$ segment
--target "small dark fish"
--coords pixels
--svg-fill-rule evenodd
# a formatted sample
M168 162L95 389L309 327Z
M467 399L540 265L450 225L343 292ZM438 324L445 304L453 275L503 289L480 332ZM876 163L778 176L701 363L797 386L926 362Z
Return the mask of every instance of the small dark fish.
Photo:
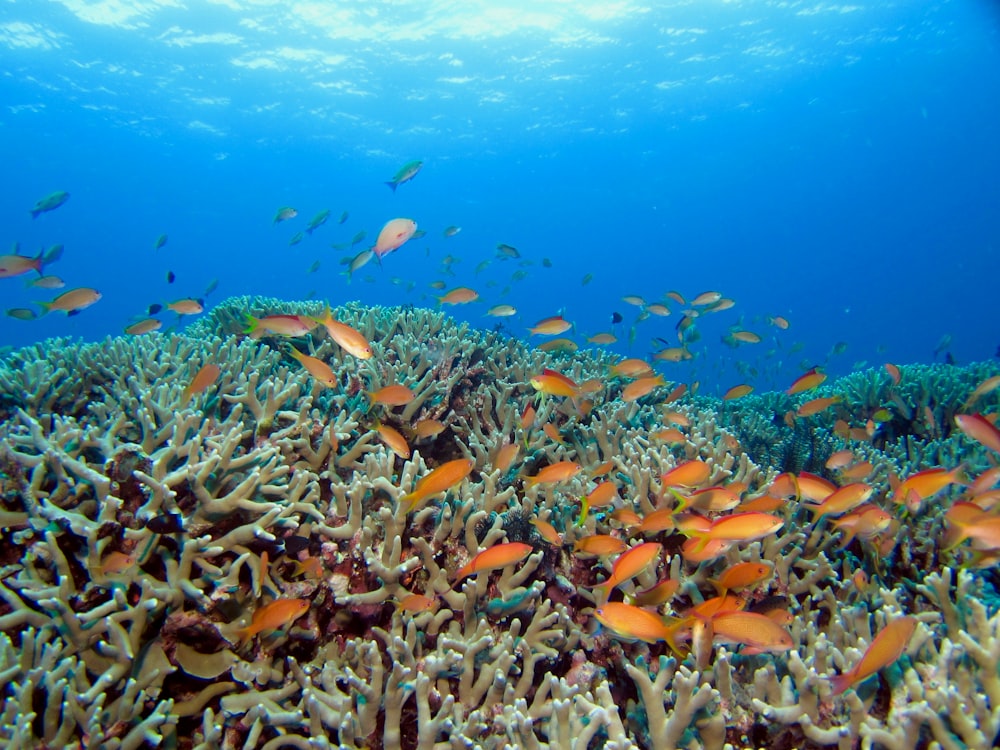
M611 321L612 325L620 323L623 321L623 316L617 312L613 312L611 316Z
M356 245L364 240L366 236L366 230L361 230L352 237L351 244L352 249Z
M339 224L344 224L347 220L349 216L349 212L345 210L341 215L339 220Z
M945 353L944 362L949 365L955 365L956 361L954 357L950 351Z
M61 244L55 244L45 251L42 257L43 265L48 265L58 260L62 255L65 247Z
M320 266L320 260L315 260L308 270L308 273L313 273L319 270Z
M289 241L289 246L293 246L299 244L304 239L304 235L302 232L298 232L293 235Z
M301 552L307 549L309 545L309 538L297 535L291 535L283 539L284 548L285 554L292 556L296 556Z
M167 274L166 279L168 284L171 284L175 282L176 276L173 271L168 271Z
M583 278L581 284L585 286L591 282L593 278L593 274L591 273L587 273Z
M163 247L167 244L167 239L168 239L166 234L160 234L156 240L154 246L154 250L157 250Z
M26 308L11 308L6 311L6 315L13 318L21 320L34 320L39 316L33 310Z
M545 257L542 261L542 265L547 268L551 268L554 266L549 258Z
M219 279L215 277L209 284L204 293L204 296L207 296L213 292L218 288L219 283Z
M452 237L456 235L461 231L461 227L454 225L449 226L443 231L444 237Z
M497 248L499 257L517 258L521 258L519 251L514 247L504 243L498 243Z
M156 516L150 519L146 522L145 527L156 534L171 534L183 531L183 519L180 515L168 513L163 515Z
M54 210L64 204L70 198L70 193L63 191L56 191L39 200L30 211L32 218L35 218L42 213Z
M423 237L427 234L426 230L421 229L417 229L412 235L411 239L419 239Z
M154 315L160 312L163 308L162 304L155 303L150 305L148 309L147 314L150 316Z

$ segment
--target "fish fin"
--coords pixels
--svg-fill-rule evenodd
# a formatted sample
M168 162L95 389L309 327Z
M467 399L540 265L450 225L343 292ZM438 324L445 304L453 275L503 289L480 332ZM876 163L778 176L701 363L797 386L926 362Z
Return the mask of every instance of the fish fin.
M672 487L668 487L668 492L673 495L679 504L673 511L674 514L681 513L686 510L690 502L690 498L682 495Z
M831 677L830 680L834 695L838 695L843 693L852 685L854 678L852 671L850 671Z
M395 181L388 181L383 183L392 189L390 190L392 190L394 194L399 183Z
M575 525L579 527L583 526L589 514L589 503L586 497L582 497L581 500L581 510L580 515Z
M40 316L49 313L51 310L51 303L45 302L36 302L37 305L42 308L42 312Z
M710 578L706 580L716 589L718 597L725 597L728 591L727 587L721 584L718 579Z

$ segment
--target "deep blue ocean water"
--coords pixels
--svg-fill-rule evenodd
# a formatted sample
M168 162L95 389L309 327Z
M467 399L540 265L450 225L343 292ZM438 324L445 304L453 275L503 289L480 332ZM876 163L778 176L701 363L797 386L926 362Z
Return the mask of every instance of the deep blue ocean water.
M675 343L680 310L634 324L638 310L620 298L635 294L656 302L670 289L691 297L713 289L737 301L731 310L699 318L693 361L660 367L669 380L700 380L709 393L746 381L760 388L784 388L809 365L825 364L833 376L862 364L922 362L951 355L958 363L995 357L1000 345L1000 7L992 2L568 2L221 2L193 3L64 0L0 4L0 254L17 242L25 255L62 242L65 255L45 271L101 291L103 299L74 317L54 313L30 322L0 317L0 347L68 335L94 340L119 332L153 304L202 294L213 278L220 282L208 305L237 294L435 306L434 280L476 288L481 300L448 311L480 327L494 326L485 309L505 301L520 311L502 322L519 336L539 319L562 311L576 326L575 340L610 328L611 313L624 315L615 351L648 358L658 336ZM428 234L345 280L338 245L365 229L369 246L384 221L412 217ZM25 307L60 293L24 287L30 276L0 280L1 308ZM71 193L68 203L33 220L28 212L36 200L57 189ZM763 336L763 343L730 349L719 339L736 324ZM425 162L421 173L393 193L383 183L412 158ZM328 223L294 247L288 240L322 209L333 211ZM500 241L518 247L525 263L495 258ZM278 207L295 206L298 218L273 226ZM791 321L783 332L765 322L777 314ZM442 237L449 224L463 228L457 236ZM454 276L441 272L448 255Z

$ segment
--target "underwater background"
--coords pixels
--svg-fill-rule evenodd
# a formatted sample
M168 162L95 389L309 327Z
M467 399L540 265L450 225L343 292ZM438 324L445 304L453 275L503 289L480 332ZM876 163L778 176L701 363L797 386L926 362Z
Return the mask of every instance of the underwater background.
M1000 268L1000 153L995 130L1000 118L999 10L990 2L894 3L267 3L77 2L5 3L0 10L0 53L4 58L0 203L5 251L16 241L25 255L61 242L65 255L46 269L73 286L97 287L104 298L79 316L0 321L1 343L19 345L58 334L91 339L120 332L155 303L201 296L214 278L219 288L206 302L241 294L430 306L453 285L473 287L481 300L451 312L485 329L497 322L483 315L494 303L514 304L519 315L503 321L515 335L561 309L583 337L611 329L611 314L621 312L616 351L644 357L675 338L677 316L644 320L629 334L639 310L620 300L626 294L660 302L669 289L688 297L715 289L738 304L701 324L693 358L672 371L718 395L739 381L774 389L815 363L843 375L857 363L918 362L950 354L960 363L994 356L1000 339L990 286ZM395 216L412 217L427 234L347 281L340 261L371 245L381 225ZM4 308L27 308L56 294L3 280ZM738 323L764 337L762 344L730 350L719 339ZM411 159L424 162L420 175L393 193L383 183ZM58 189L71 193L66 205L31 219L34 201ZM333 212L327 223L293 247L288 241L324 208ZM495 258L498 242L519 248L524 265ZM297 218L271 225L282 205L297 209ZM769 315L788 319L787 332L767 325ZM361 230L368 236L351 250L350 241ZM732 369L738 359L757 373Z
M994 2L335 2L62 0L0 3L0 311L0 744L5 748L491 750L971 750L1000 744L1000 329L995 290L1000 270L1000 11Z

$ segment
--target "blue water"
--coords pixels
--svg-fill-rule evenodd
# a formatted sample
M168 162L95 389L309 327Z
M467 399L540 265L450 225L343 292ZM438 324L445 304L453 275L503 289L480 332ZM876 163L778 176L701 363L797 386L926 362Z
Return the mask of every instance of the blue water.
M0 347L67 335L95 339L119 333L151 304L202 294L213 278L220 282L208 305L238 293L385 304L436 305L430 281L474 287L482 299L449 312L480 327L497 323L483 313L499 301L517 305L519 316L502 320L515 333L560 310L577 326L574 340L609 329L611 312L623 313L616 352L649 357L655 336L674 341L679 312L633 325L638 310L620 299L631 293L656 302L670 289L688 297L713 289L737 301L733 309L699 319L694 361L661 367L670 380L697 380L716 394L739 382L784 389L805 367L823 363L834 376L861 364L929 362L938 346L959 362L992 358L1000 342L996 295L1000 263L1000 13L993 2L678 3L641 7L637 3L228 3L185 10L154 2L122 4L65 0L0 5L0 161L0 253L18 241L23 254L63 242L66 254L46 271L104 294L96 305L71 318L55 313L32 322L0 317ZM385 220L411 217L429 234L357 273L349 285L338 261L350 252L329 247L365 229L369 245ZM31 276L0 280L2 309L27 306L59 292L24 288ZM763 343L730 349L719 338L737 323L765 337ZM426 163L417 177L393 193L382 183L411 158ZM27 210L55 189L71 192L69 203L32 221ZM333 211L327 224L293 248L288 241L322 208ZM495 259L497 242L515 245L529 265ZM288 204L299 217L274 227L274 211ZM792 327L780 332L765 320L784 315ZM448 224L463 227L455 238L441 236ZM169 243L154 252L154 241L165 232ZM450 254L454 277L440 270Z

